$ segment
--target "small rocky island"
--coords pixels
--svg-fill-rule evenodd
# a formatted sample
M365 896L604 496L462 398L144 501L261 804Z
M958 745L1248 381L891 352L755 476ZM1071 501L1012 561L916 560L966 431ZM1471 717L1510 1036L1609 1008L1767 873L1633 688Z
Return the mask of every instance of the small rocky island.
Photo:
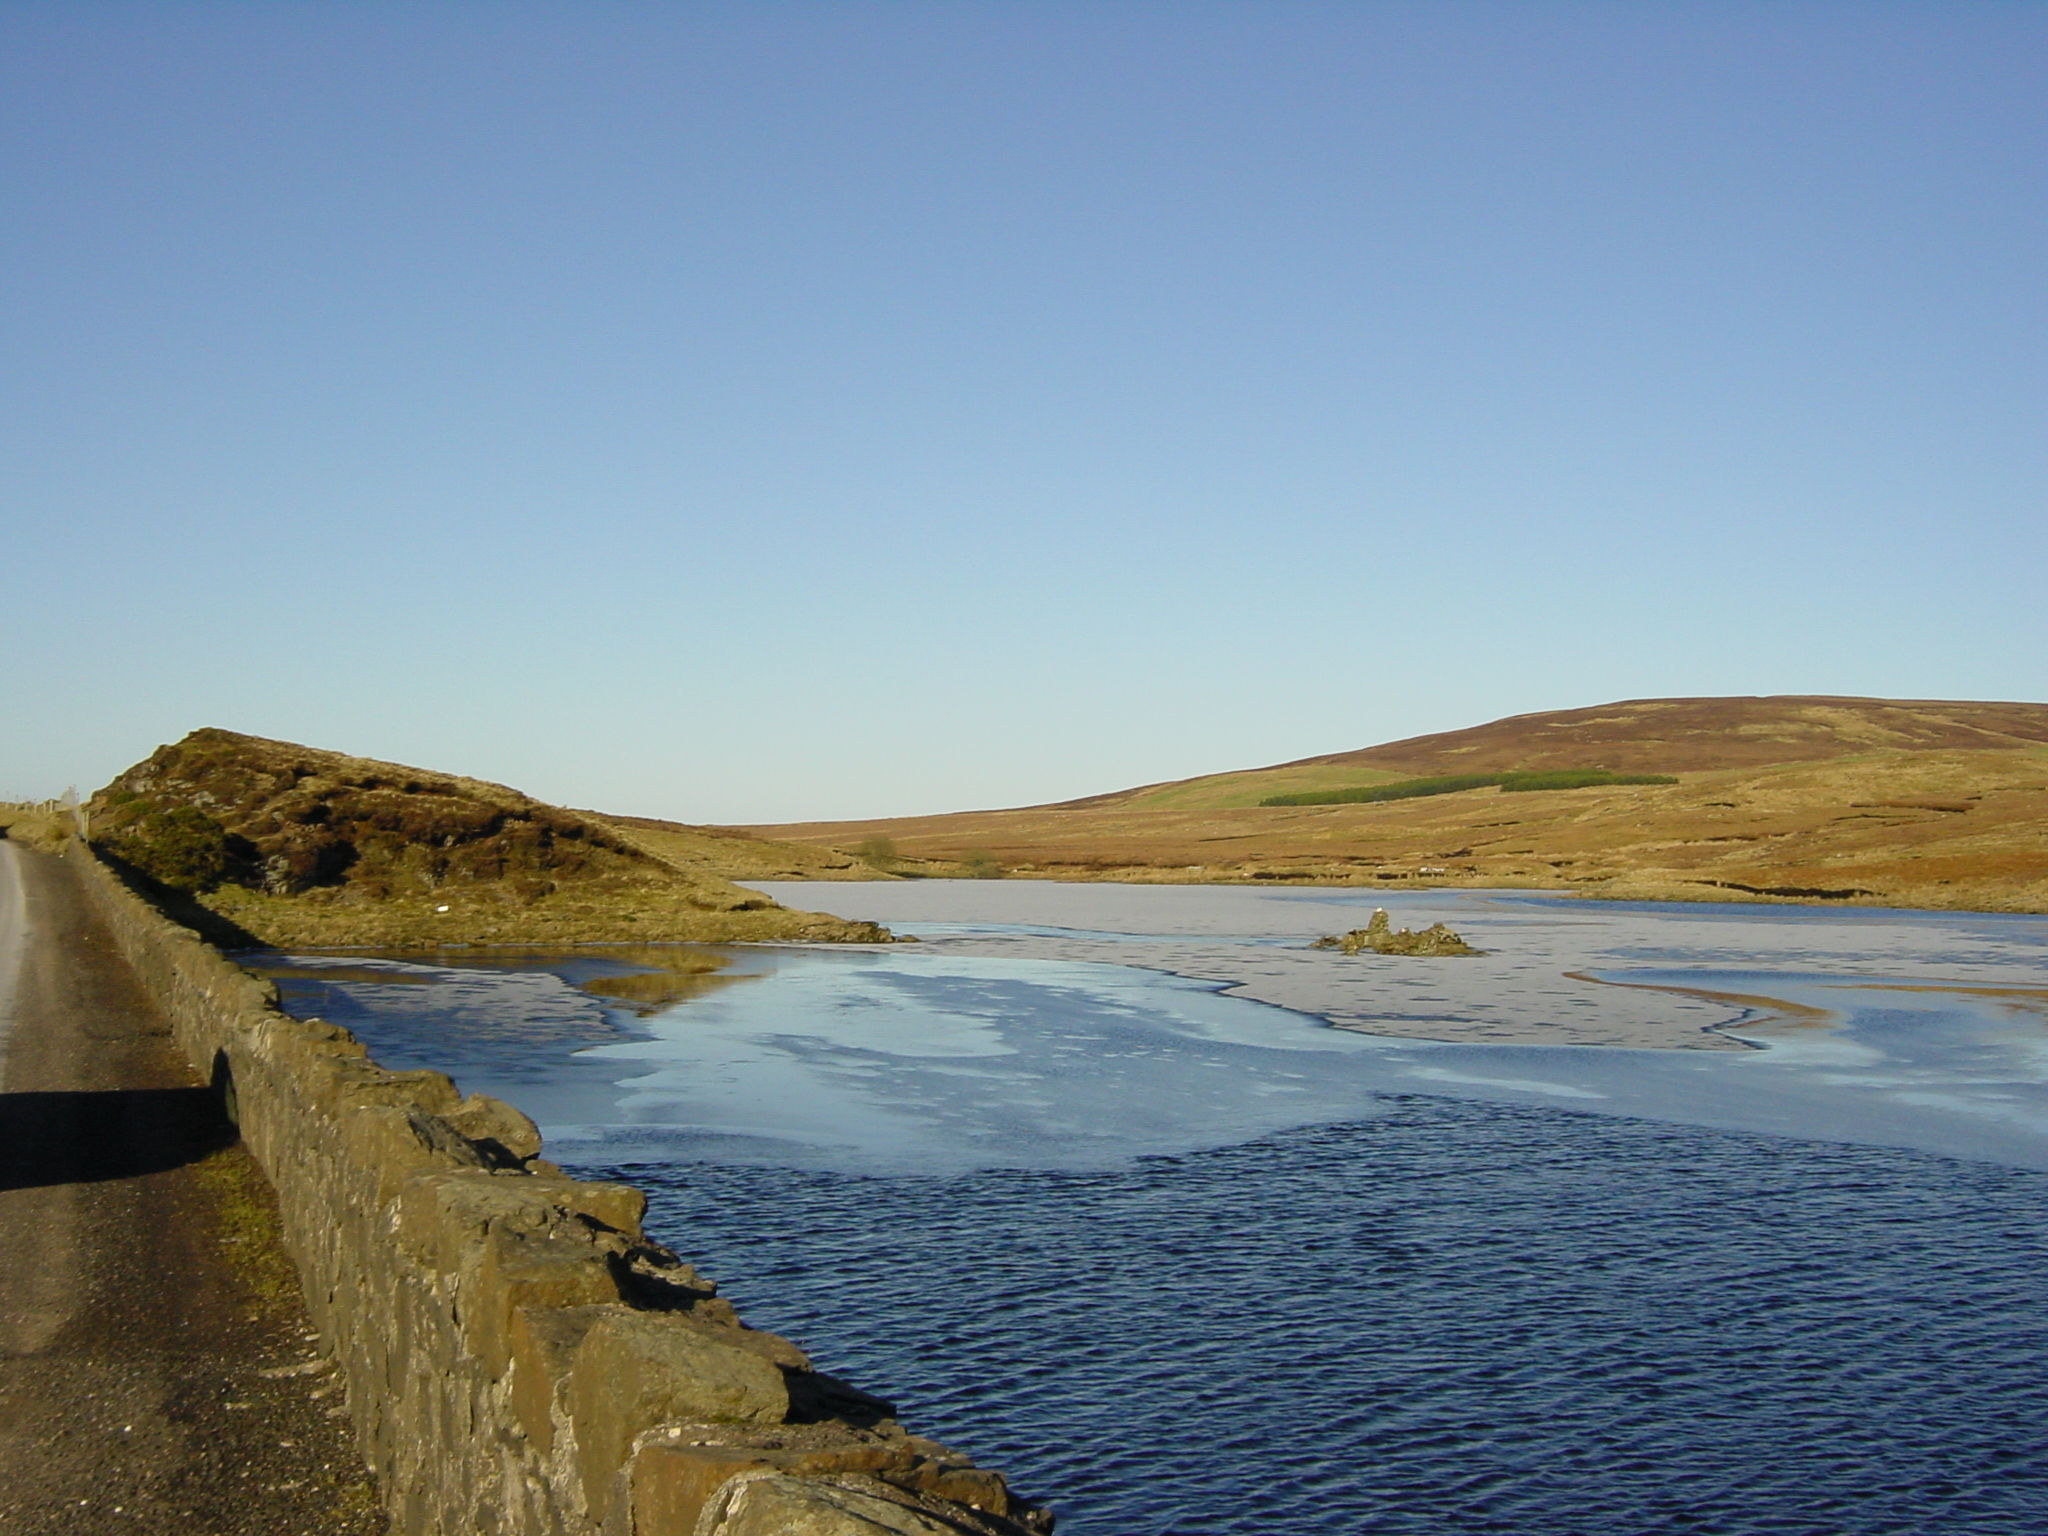
M1386 909L1376 909L1365 928L1352 930L1344 934L1323 936L1313 941L1311 948L1339 950L1348 956L1368 952L1379 954L1436 957L1445 956L1474 956L1486 953L1471 946L1441 921L1418 933L1407 929L1393 930Z

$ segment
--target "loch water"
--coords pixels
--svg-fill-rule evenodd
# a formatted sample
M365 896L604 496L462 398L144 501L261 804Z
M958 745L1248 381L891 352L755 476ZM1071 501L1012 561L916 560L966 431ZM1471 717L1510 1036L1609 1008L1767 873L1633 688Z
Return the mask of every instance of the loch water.
M1750 998L1706 1016L1751 1049L1625 1050L1425 1042L1350 1033L1202 982L1118 964L946 949L949 934L1055 941L1084 929L987 917L928 926L929 944L888 951L743 948L724 972L661 984L657 954L269 957L291 1008L347 1024L390 1066L434 1065L534 1112L558 1158L649 1190L651 1231L719 1279L750 1321L797 1338L825 1368L894 1399L910 1426L964 1449L1058 1511L1067 1536L1315 1536L1413 1532L1556 1536L1667 1532L2002 1536L2048 1528L2048 1034L2041 1007L2044 920L1670 910L1599 913L1597 1005L1627 1008L1652 994ZM1179 892L1128 933L1086 929L1098 940L1170 937L1191 927ZM1517 902L1492 910L1536 936L1590 904ZM1291 914L1241 943L1286 943Z
M725 1277L747 1316L801 1339L850 1380L886 1385L913 1422L1052 1500L1067 1530L1087 1536L1456 1532L1548 1536L1677 1531L1865 1536L2038 1531L2048 1513L2047 1384L2048 1227L2042 1222L2043 1175L1886 1149L1807 1144L1541 1109L1410 1098L1370 1121L1303 1128L1235 1146L1103 1172L991 1171L948 1178L891 1178L734 1166L629 1166L616 1172L651 1189L658 1227Z

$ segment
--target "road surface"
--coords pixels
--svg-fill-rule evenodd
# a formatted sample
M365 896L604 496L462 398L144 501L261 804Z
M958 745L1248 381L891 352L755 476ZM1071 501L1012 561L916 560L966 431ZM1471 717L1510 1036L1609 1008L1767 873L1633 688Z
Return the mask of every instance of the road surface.
M0 1530L12 1535L373 1536L386 1530L280 1248L267 1187L208 1092L174 1053L165 1024L120 956L67 858L31 852L0 838Z

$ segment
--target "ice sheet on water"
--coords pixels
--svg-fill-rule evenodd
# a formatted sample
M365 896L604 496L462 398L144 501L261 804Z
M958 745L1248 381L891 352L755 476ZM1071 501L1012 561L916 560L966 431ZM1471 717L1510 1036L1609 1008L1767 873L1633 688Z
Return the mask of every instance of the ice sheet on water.
M778 954L767 985L727 993L646 1021L647 1036L583 1052L618 1069L620 1135L657 1124L712 1135L788 1142L796 1160L813 1164L829 1150L838 1165L953 1170L978 1166L1100 1166L1242 1140L1292 1125L1369 1116L1377 1107L1370 1091L1348 1076L1304 1069L1304 1060L1372 1054L1376 1043L1324 1029L1296 1014L1218 995L1210 985L1117 966L961 957L900 950ZM579 1157L616 1155L616 1147L570 1147L559 1129L552 1146Z
M1422 1093L1939 1152L2048 1168L2048 1040L2038 941L2048 922L1921 915L1679 908L1617 913L1510 898L1495 933L1511 933L1532 973L1600 962L1577 983L1582 1007L1641 1010L1645 999L1671 997L1726 1021L1758 1050L1713 1052L1434 1042L1336 1031L1314 1016L1220 993L1223 983L1099 961L981 954L946 945L873 949L756 948L732 953L756 979L636 1020L569 986L594 963L587 955L457 959L406 968L439 984L381 987L360 977L317 984L319 1012L352 1025L391 1066L438 1065L470 1087L512 1098L543 1124L553 1157L575 1163L685 1156L871 1171L1105 1167L1244 1142L1282 1129L1370 1118L1394 1096ZM1031 928L1093 929L1115 917L1140 934L1301 927L1300 901L1185 888L1144 891L1064 887L1052 894L1010 891ZM1434 1005L1457 1014L1463 982L1444 974L1427 984ZM975 925L1000 935L995 897L973 890ZM1049 906L1079 888L1081 911Z

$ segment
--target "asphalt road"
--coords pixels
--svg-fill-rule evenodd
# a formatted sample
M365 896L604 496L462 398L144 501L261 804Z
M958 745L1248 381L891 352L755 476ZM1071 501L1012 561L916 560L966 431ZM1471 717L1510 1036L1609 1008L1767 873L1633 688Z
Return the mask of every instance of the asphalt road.
M388 1530L356 1452L333 1377L305 1318L278 1239L267 1187L208 1091L173 1052L166 1027L91 908L69 861L0 841L0 1530L12 1536L172 1533L181 1536L373 1536Z

